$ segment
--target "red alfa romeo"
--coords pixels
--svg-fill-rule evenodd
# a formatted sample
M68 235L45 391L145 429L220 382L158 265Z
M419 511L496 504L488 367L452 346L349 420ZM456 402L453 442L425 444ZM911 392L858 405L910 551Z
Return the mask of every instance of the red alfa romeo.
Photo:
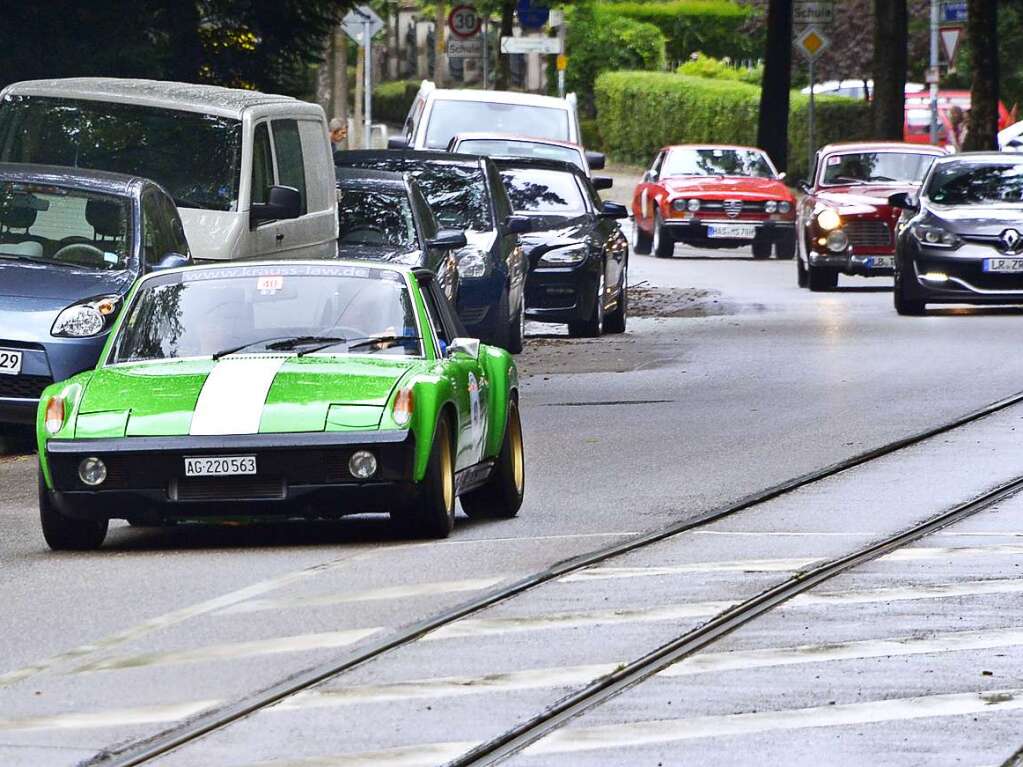
M778 258L791 260L795 251L795 199L783 182L784 174L778 172L767 155L758 148L716 145L678 145L663 148L635 190L632 205L634 221L632 246L635 253L672 257L676 241L703 248L733 248L751 245L754 259L769 259L773 247Z

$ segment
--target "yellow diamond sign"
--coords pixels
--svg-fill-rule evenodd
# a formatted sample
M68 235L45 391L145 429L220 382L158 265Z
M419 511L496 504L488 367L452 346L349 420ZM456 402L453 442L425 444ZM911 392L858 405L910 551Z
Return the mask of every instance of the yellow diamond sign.
M796 46L804 56L806 58L811 61L816 60L830 45L830 40L814 27L811 26L804 30L796 39Z

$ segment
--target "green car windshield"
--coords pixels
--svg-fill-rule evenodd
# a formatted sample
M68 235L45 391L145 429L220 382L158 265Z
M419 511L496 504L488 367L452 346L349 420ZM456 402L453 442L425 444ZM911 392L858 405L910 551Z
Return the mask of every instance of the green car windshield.
M110 270L125 269L130 258L130 200L107 195L91 193L66 187L8 182L0 182L0 259L15 259L88 270Z
M329 265L286 265L192 269L151 278L141 285L123 321L109 360L111 364L152 360L221 356L227 353L307 352L344 353L409 356L421 356L420 334L413 303L402 275L390 270Z

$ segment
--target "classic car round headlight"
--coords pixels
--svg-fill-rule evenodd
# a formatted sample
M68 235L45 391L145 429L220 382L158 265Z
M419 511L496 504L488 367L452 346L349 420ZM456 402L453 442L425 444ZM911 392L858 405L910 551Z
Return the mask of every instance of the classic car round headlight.
M700 210L701 204L701 200L693 198L688 201L687 207L690 212L696 212Z
M103 483L107 477L107 468L104 462L98 457L87 457L80 462L78 472L80 480L86 485L95 487Z
M686 210L688 201L682 198L673 200L671 205L673 209L680 212Z
M838 213L832 209L828 208L821 211L817 217L817 223L820 228L825 231L829 231L837 229L841 226L841 219Z
M786 201L783 201L778 204L778 212L783 214L787 214L791 211L792 207L790 203Z
M775 213L778 209L778 205L777 201L771 200L765 201L764 208L765 212L771 214Z
M827 237L827 248L834 252L840 252L845 250L849 243L848 236L845 231L838 229L829 233Z
M371 452L364 450L359 450L352 455L349 461L349 470L352 475L359 479L367 479L373 476L377 470L377 460Z

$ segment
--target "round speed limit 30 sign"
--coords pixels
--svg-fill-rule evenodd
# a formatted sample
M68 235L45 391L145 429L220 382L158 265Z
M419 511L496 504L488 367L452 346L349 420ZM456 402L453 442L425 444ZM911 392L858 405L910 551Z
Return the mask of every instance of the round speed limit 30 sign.
M454 35L461 38L469 38L474 36L479 33L481 26L481 20L475 8L469 5L456 5L450 12L448 19L448 24L449 28Z

